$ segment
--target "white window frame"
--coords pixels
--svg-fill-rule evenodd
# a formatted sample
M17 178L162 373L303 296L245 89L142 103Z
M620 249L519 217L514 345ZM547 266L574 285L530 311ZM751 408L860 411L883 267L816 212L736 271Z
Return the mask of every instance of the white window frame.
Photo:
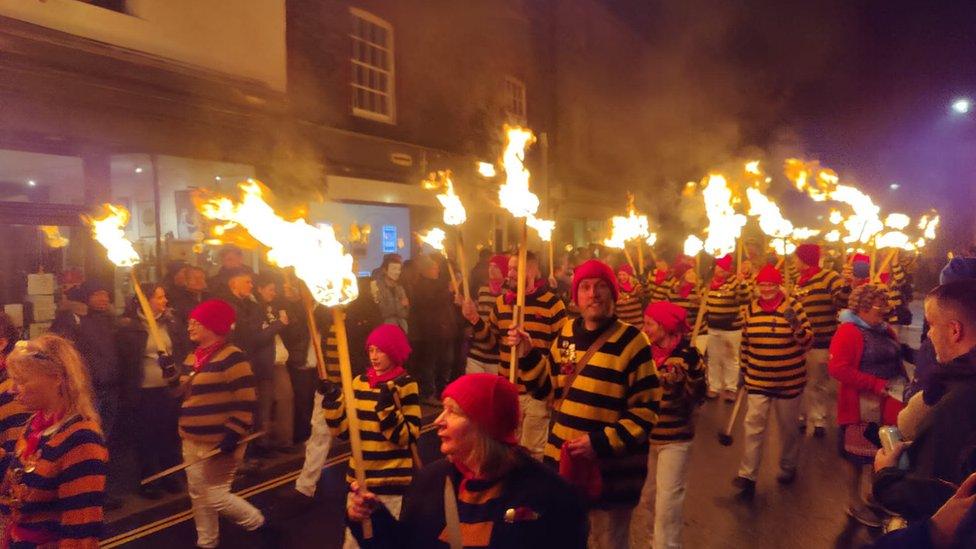
M357 35L351 30L349 34L351 40L350 61L350 103L352 112L354 116L376 121L395 124L396 118L395 73L395 40L394 29L392 24L366 11L350 6L349 11L352 18L359 19L382 28L388 33L388 47L369 42ZM353 48L357 41L387 51L389 63L388 68L379 67L365 63L355 57ZM355 66L361 66L369 70L385 73L387 77L387 90L381 90L370 88L356 81L355 74ZM387 114L373 111L356 106L356 89L362 89L379 95L387 101Z
M527 120L526 87L522 80L509 76L505 78L504 86L505 94L505 110L519 122L524 124ZM521 113L513 107L521 106Z

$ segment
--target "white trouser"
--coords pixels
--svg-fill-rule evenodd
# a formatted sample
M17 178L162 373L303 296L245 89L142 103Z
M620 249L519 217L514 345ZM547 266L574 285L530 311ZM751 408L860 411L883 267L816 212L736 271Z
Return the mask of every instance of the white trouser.
M810 423L815 427L825 427L831 379L828 374L827 365L829 358L829 349L810 349L807 353L806 362L807 382L803 395L802 415L806 422Z
M545 445L548 437L550 414L547 403L533 398L527 394L519 395L520 407L523 415L521 428L520 443L535 459L542 461Z
M204 548L218 547L219 539L219 513L223 515L246 530L251 531L260 527L266 522L260 511L244 499L231 493L231 485L237 468L242 459L246 445L240 445L233 455L222 454L190 466L186 470L188 488L197 535L197 546ZM193 460L214 448L214 444L182 440L183 461Z
M698 350L700 354L704 356L707 350L708 340L708 334L704 334L696 336L693 343L694 347Z
M471 357L467 357L465 373L467 374L478 373L484 373L497 374L498 368L498 362L484 362Z
M388 509L392 516L396 519L400 517L403 496L397 495L377 495L377 499ZM348 526L345 530L345 535L343 545L343 549L357 549L360 547ZM347 506L349 497L347 495Z
M772 398L764 395L748 394L746 415L744 425L744 452L737 475L751 480L756 480L761 462L769 416L771 411L775 414L778 428L778 435L781 443L780 460L780 470L786 472L796 471L801 437L795 424L800 408L801 398L784 399Z
M739 375L739 357L742 334L741 330L732 331L720 330L709 328L707 344L708 362L708 381L709 389L716 391L728 390L737 391Z
M630 545L629 540L631 518L633 513L633 508L617 508L609 510L596 509L589 511L588 515L590 527L587 549L628 549Z
M634 510L631 535L632 545L645 544L647 540L652 540L651 546L655 549L673 549L682 547L681 537L683 522L683 505L685 497L687 473L691 446L691 441L651 446L648 459L648 474L643 487L639 504Z
M296 481L295 487L297 491L309 497L314 497L316 489L328 456L332 441L332 436L326 422L324 412L321 406L323 395L316 390L310 424L311 428L311 433L306 443L305 458L302 469Z

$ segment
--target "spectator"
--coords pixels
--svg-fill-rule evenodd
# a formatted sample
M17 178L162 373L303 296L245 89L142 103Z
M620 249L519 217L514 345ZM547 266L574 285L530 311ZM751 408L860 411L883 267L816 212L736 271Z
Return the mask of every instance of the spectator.
M476 290L489 284L490 278L490 266L492 258L496 256L490 247L481 247L478 252L478 260L470 271L469 280L472 289ZM503 270L503 277L508 268Z
M167 294L170 295L174 293L174 290L186 288L187 282L186 277L188 266L186 262L181 260L169 261L166 266L166 273L163 278L162 285Z
M162 370L183 361L190 351L185 325L176 318L167 306L166 292L161 284L143 283L142 288L155 318L161 348L157 348L156 341L149 333L148 322L135 295L129 302L121 318L118 336L119 362L128 383L126 394L132 397L132 420L141 477L147 477L180 462L178 428L179 402L170 394ZM139 494L148 499L159 499L162 495L161 488L173 494L183 490L176 476L169 476L156 483L140 487Z
M286 364L289 354L280 333L290 322L284 303L278 299L278 278L263 273L257 277L256 289L257 299L265 318L263 325L271 326L277 322L281 324L280 331L273 336L272 372L269 392L267 384L259 385L259 422L263 429L268 431L267 439L270 447L278 451L289 453L293 452L294 416L294 392ZM262 360L268 359L262 355ZM264 396L261 391L266 391Z
M167 293L172 308L177 319L185 324L189 314L197 305L210 298L207 286L205 270L195 266L186 266L185 271L186 284L182 287L177 286Z
M253 270L244 263L244 255L241 249L232 245L227 245L220 250L218 254L218 259L221 265L216 274L209 279L208 286L213 295L221 298L226 297L231 293L228 284L231 277L243 271L253 274Z
M873 493L878 503L912 521L927 519L952 496L952 488L946 483L961 484L976 468L976 350L976 280L958 280L939 286L927 294L925 301L925 317L930 327L929 333L939 365L923 395L924 401L932 407L928 418L907 450L909 465L908 470L899 469L897 464L906 447L903 442L892 451L881 450L875 455Z
M889 328L885 321L889 312L887 291L884 287L867 284L853 289L849 301L849 308L841 312L839 326L831 341L828 368L830 375L840 382L837 405L837 419L839 426L839 445L841 456L850 464L848 516L869 527L880 527L881 519L875 507L864 502L861 492L861 481L864 467L870 464L877 447L864 436L870 425L893 425L901 406L899 388L903 388L905 380L900 350L894 331Z
M976 547L976 473L969 476L944 505L928 520L916 522L903 529L893 531L876 541L870 548L875 549L947 549Z
M440 268L437 262L425 255L418 259L420 275L412 291L410 315L411 337L415 347L414 374L419 381L422 400L434 405L440 404L437 397L448 383L454 359L454 339L457 334L453 297L444 279L440 277Z
M384 256L383 262L370 286L371 294L379 308L383 323L398 325L406 333L408 333L408 316L410 301L400 280L403 266L402 258L397 254L388 254Z
M81 357L68 340L49 333L17 345L9 357L7 365L19 402L33 414L15 447L20 450L12 456L0 489L3 500L19 502L10 510L9 521L5 526L2 543L3 547L97 547L103 528L103 498L105 491L108 452L101 433L86 370Z
M441 546L445 541L452 547L557 547L561 549L582 549L586 547L587 529L584 506L572 489L551 471L522 452L515 436L519 414L517 387L494 374L469 374L461 377L444 390L444 410L435 421L441 441L440 450L444 457L418 472L405 497L399 522L368 488L353 483L347 511L350 527L358 539L362 541L361 522L367 518L372 521L374 538L370 547L421 549ZM457 528L450 527L445 510L456 508Z

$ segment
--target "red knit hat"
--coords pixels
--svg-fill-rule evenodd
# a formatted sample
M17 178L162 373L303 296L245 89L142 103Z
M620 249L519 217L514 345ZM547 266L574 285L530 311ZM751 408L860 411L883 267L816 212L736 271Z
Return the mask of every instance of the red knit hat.
M498 254L491 257L489 263L498 267L504 277L507 275L509 268L509 256L502 254Z
M613 299L615 302L618 298L619 291L617 279L612 269L605 263L595 259L590 259L579 265L574 271L572 282L572 300L578 304L577 297L578 286L582 280L592 278L598 278L604 280L610 287Z
M726 271L732 271L733 258L731 253L715 260L715 265Z
M804 264L811 266L819 266L821 257L821 249L819 245L815 244L801 244L796 249L795 254Z
M856 263L860 262L869 263L871 262L870 256L862 253L853 254L852 263Z
M780 271L775 266L768 264L762 267L756 277L756 283L765 283L782 284L784 279Z
M683 308L670 302L662 301L649 304L645 309L644 315L651 318L668 333L678 333L683 334L687 332L690 328L687 322L687 311Z
M624 263L617 267L617 272L624 272L630 276L634 276L635 272L633 267L628 263Z
M399 326L392 324L381 324L370 333L366 341L366 345L367 353L370 346L374 346L378 348L389 357L394 366L402 366L411 354L412 349L404 332Z
M513 445L519 444L515 434L519 424L520 413L517 387L505 378L495 374L477 373L463 375L447 386L442 393L442 399L450 398L454 400L468 418L491 438L504 444Z
M236 314L232 306L223 300L217 299L209 299L201 303L193 309L188 318L195 320L214 333L219 336L226 336L231 330L236 319Z
M675 277L679 279L683 277L688 270L694 268L694 259L689 256L680 253L674 260L672 268Z

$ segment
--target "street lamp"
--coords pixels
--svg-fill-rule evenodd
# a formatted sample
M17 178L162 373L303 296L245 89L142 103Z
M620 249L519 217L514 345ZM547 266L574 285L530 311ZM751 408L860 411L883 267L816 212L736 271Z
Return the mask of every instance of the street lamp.
M951 108L954 113L958 115L964 115L969 113L972 108L972 101L968 98L962 97L964 98L958 98L953 101L951 105Z

